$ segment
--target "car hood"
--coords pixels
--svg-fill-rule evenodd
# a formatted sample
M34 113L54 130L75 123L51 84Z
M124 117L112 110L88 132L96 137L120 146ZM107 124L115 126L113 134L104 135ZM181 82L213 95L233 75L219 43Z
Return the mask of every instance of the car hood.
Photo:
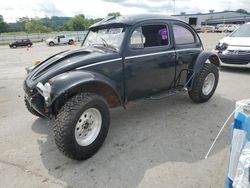
M117 58L119 57L119 53L111 51L105 51L98 48L91 47L85 48L82 47L78 49L61 52L55 55L54 55L43 61L28 73L26 80L26 84L31 90L35 87L38 82L45 83L50 79L56 76L65 72L76 70L76 68L77 68L95 63L112 59Z
M250 47L250 37L227 37L223 38L221 41L220 39L220 44L225 43L229 45L230 46L239 46L246 47Z

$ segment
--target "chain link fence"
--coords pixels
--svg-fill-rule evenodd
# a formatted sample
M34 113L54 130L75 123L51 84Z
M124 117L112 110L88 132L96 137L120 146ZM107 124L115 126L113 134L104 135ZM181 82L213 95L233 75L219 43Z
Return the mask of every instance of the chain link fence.
M14 35L1 35L0 33L0 44L4 44L19 40L25 39L29 39L33 42L37 42L46 40L48 38L54 37L60 35L66 35L69 37L73 37L77 40L75 41L82 41L85 36L87 32L88 31L61 31L63 32L59 32L41 33L20 34Z

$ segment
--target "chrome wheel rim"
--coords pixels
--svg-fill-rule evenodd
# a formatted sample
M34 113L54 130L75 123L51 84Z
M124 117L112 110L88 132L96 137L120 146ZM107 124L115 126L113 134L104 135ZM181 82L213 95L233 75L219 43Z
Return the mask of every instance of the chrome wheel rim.
M76 125L75 128L75 138L78 144L82 146L87 146L93 143L99 134L101 128L102 120L101 114L99 110L95 108L90 108L85 111L82 114L78 120Z
M203 83L202 90L203 94L205 95L209 95L213 89L214 87L215 81L215 77L214 73L209 73L206 77Z

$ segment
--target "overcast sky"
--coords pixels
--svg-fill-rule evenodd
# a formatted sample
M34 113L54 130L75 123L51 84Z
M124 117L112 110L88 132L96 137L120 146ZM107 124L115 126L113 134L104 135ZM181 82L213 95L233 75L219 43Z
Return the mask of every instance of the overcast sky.
M68 0L63 1L61 0L0 0L0 13L4 18L6 22L13 22L17 19L24 16L33 17L69 16L73 16L77 14L84 14L86 17L93 18L105 17L109 12L119 12L124 15L128 14L149 13L174 14L174 0ZM202 12L204 13L209 11L210 9L214 9L216 11L231 10L235 10L241 8L245 9L250 11L249 0L175 0L175 13L177 14L181 12L192 13Z

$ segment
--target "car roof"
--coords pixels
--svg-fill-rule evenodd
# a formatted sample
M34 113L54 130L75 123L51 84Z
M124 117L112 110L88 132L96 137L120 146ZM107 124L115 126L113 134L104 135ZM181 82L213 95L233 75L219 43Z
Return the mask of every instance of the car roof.
M149 20L153 21L156 20L174 20L183 22L181 19L171 16L156 14L142 14L138 15L125 15L114 17L116 16L109 16L91 26L90 29L96 27L107 25L118 24L129 25L133 25L139 22L141 22Z

